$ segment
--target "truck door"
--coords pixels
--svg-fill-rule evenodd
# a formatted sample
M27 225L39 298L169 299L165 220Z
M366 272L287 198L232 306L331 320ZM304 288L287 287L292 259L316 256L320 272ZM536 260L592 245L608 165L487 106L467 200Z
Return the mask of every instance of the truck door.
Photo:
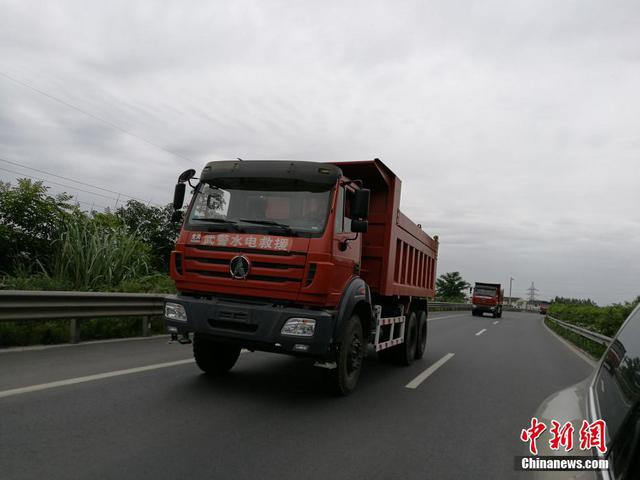
M336 204L335 226L334 230L335 234L333 240L333 258L335 266L332 276L332 285L340 294L344 289L347 281L355 274L359 274L361 254L361 235L357 235L351 231L350 205L354 194L354 190L348 186L340 186L338 192Z

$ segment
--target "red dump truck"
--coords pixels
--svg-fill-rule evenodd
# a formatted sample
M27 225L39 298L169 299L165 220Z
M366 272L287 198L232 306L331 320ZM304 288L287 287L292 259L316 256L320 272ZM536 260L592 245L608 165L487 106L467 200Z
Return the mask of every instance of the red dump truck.
M482 316L484 312L491 313L494 318L501 318L502 316L504 296L504 292L500 284L492 283L484 283L476 282L472 292L472 296L471 300L472 306L472 316Z
M369 345L382 356L406 365L424 355L427 339L427 301L434 296L438 243L399 211L401 180L378 159L370 161L330 163L294 161L219 161L207 163L195 185L194 169L181 174L174 196L174 208L181 209L187 182L194 190L177 244L171 256L171 275L180 294L166 298L165 321L168 332L182 343L192 343L196 364L207 374L221 374L231 369L244 349L313 357L316 365L325 369L331 388L344 395L355 389Z

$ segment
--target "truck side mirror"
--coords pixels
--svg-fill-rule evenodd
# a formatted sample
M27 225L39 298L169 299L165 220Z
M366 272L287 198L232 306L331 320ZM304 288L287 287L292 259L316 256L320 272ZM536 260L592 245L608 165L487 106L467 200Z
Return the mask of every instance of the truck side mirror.
M183 206L186 189L186 183L178 183L175 187L173 205L174 210L180 210Z
M351 207L351 215L353 219L366 219L369 213L370 189L360 189L355 192L353 200ZM353 223L352 226L352 231L357 231L353 229Z
M175 224L180 223L183 219L183 212L179 210L174 210L171 217L171 222Z
M188 181L195 176L196 171L193 169L188 169L181 173L178 180L181 184Z
M351 231L355 233L366 233L368 230L368 221L364 220L352 219L351 224Z

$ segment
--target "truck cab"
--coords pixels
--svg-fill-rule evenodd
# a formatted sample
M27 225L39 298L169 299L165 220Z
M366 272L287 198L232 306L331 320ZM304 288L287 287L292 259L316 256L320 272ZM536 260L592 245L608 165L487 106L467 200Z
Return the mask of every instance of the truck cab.
M205 167L186 214L183 228L172 256L171 274L179 291L185 294L213 293L279 300L284 303L300 303L310 306L333 306L343 293L345 285L359 268L362 237L356 233L365 229L367 212L353 212L359 187L341 174L337 167L306 162L239 161L235 162L212 162ZM243 254L232 262L239 252ZM352 219L354 213L361 216Z

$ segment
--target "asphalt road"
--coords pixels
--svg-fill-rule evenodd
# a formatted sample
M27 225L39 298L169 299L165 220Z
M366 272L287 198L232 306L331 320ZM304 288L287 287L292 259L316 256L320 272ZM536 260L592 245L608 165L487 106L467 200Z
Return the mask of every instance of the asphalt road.
M167 345L165 338L103 343L0 354L0 479L256 479L442 479L515 478L513 455L524 454L519 435L544 397L586 377L592 368L544 328L540 315L505 312L501 320L472 317L470 312L442 312L430 316L428 349L424 359L407 368L379 363L373 354L367 361L356 393L341 399L325 394L321 369L311 367L310 361L263 353L243 353L231 375L223 379L209 379L192 363L190 346Z

